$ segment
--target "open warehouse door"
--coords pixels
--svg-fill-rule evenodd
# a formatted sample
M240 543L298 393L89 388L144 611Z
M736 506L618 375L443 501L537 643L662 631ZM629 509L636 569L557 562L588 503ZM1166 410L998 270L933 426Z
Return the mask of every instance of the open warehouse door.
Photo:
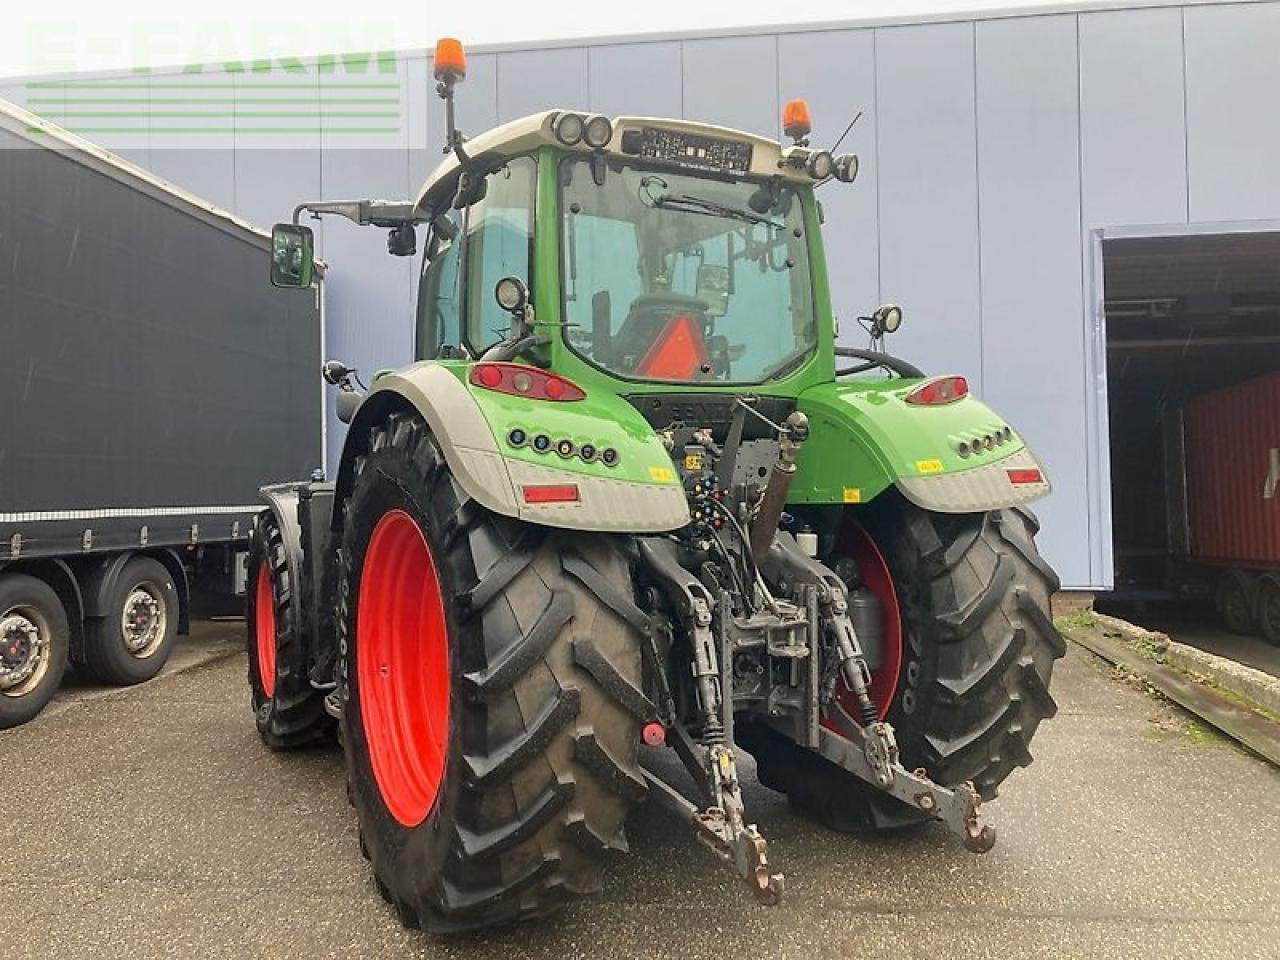
M1280 497L1275 490L1280 464L1280 231L1104 239L1102 243L1106 317L1115 593L1099 605L1152 620L1190 623L1214 621L1236 634L1261 636L1280 644Z

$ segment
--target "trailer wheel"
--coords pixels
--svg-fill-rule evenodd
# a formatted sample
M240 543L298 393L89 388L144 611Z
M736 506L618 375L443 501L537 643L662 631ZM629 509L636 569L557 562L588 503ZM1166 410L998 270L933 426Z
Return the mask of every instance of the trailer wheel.
M175 584L168 570L158 560L140 556L128 560L121 570L108 604L106 616L86 621L84 670L88 676L99 682L118 685L130 685L143 682L156 676L168 660L175 642L179 616L179 603Z
M1041 720L1057 712L1048 688L1054 661L1065 654L1065 644L1050 617L1049 600L1059 581L1033 545L1038 523L1026 509L1005 509L977 515L948 515L925 512L896 496L861 518L883 555L894 588L879 599L887 607L897 597L903 641L902 664L886 718L894 727L906 768L924 767L935 781L950 787L971 779L984 799L994 799L999 784L1015 769L1031 763L1029 744ZM849 832L907 826L925 816L766 727L741 724L738 740L755 755L763 784L786 794L797 810L834 829ZM862 570L863 581L879 594L873 570Z
M1258 607L1259 620L1264 639L1272 645L1280 646L1280 580L1273 576L1269 576L1262 579L1259 586Z
M1256 635L1259 627L1259 611L1255 609L1251 595L1251 584L1243 572L1235 570L1228 570L1220 575L1215 590L1215 606L1224 624L1231 632L1242 635Z
M304 646L298 630L295 606L297 599L288 568L284 543L277 521L269 510L257 516L251 531L247 573L246 608L248 678L257 729L266 746L278 750L301 748L333 740L335 724L324 708L324 693L314 688L309 679Z
M575 895L598 891L606 852L626 849L624 822L628 807L647 792L638 761L641 723L650 709L642 692L639 634L620 614L632 610L629 569L614 540L601 535L557 533L490 513L468 498L453 478L422 420L399 412L372 430L368 453L356 462L353 490L343 506L337 610L349 796L357 812L362 850L371 861L376 885L406 926L440 932L474 929L547 914Z
M69 638L67 615L55 591L40 579L22 574L0 574L0 730L27 723L45 707L58 689L67 665Z

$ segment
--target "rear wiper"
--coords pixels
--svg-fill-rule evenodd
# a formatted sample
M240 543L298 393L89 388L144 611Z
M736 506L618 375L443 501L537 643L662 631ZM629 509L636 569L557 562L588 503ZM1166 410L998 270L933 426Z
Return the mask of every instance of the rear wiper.
M736 208L687 194L665 194L652 198L652 206L733 219L752 224L765 226L775 230L784 230L784 225L748 210Z

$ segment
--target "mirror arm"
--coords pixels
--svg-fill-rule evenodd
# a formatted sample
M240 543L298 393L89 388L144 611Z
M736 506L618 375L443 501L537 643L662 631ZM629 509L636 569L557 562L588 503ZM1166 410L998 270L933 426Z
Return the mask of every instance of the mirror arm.
M297 205L293 213L293 223L298 225L302 212L308 212L314 220L324 215L338 215L362 226L370 225L389 228L422 223L427 219L414 201L363 200L350 201L309 202Z

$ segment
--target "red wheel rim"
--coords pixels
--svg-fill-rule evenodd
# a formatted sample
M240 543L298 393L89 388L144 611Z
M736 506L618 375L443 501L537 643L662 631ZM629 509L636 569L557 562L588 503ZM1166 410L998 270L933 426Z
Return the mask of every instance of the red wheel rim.
M415 520L402 510L391 510L380 519L368 544L359 591L356 632L356 669L362 725L375 780L388 811L404 826L420 825L431 809L443 777L448 736L450 683L447 628L441 588L429 547Z
M837 551L841 555L851 557L857 565L862 584L875 596L881 605L883 641L881 663L872 673L869 693L881 720L887 715L897 688L903 653L903 637L901 613L891 573L882 553L872 538L860 524L850 520L842 532ZM860 717L856 702L841 679L837 688L837 697L851 717Z
M272 584L269 568L265 560L259 568L255 590L255 628L257 661L260 683L266 697L271 698L274 694L276 674L276 625Z

